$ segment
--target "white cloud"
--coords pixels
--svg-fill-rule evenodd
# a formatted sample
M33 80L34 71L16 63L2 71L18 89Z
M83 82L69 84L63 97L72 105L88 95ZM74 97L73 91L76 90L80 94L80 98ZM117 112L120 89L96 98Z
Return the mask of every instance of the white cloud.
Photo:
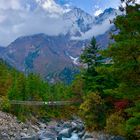
M140 4L140 0L135 0L135 3L131 2L130 3L131 5ZM122 5L125 9L126 5L126 1L128 0L125 0L122 4Z
M94 16L98 16L102 13L104 12L100 9L96 11L95 10Z
M56 4L53 0L47 0L43 2L42 7L46 10L51 13L53 12L54 13L61 13L59 14L63 13L63 9L60 5Z
M71 25L70 21L64 21L63 18L62 13L66 11L65 10L63 11L62 7L58 5L52 0L37 0L38 6L34 9L31 12L29 5L25 5L29 7L28 8L21 5L20 0L0 0L0 45L7 45L17 38L21 36L29 35L34 34L41 33L45 33L49 35L58 35L62 33L65 34L69 29ZM8 1L7 3L5 2Z
M139 4L140 4L140 0L136 0L136 3Z
M19 0L0 0L0 9L6 10L7 9L12 9L17 10L21 8L21 6Z
M94 7L95 9L99 9L99 5L95 5Z
M70 11L70 9L69 5L65 5L66 9L57 4L56 4L54 0L0 0L0 45L2 45L6 46L17 38L21 36L24 36L33 34L44 33L48 35L56 36L60 34L66 34L73 27L74 22L71 18L67 20L66 19L64 20L63 14L66 12ZM72 38L75 39L86 39L92 37L93 35L96 36L103 33L108 29L109 29L110 25L108 20L106 20L100 25L96 25L90 30L85 33L82 34L82 37L78 38ZM98 11L98 15L100 11ZM74 27L73 30L75 29Z
M57 16L61 15L66 12L70 11L69 6L69 4L65 4L66 9L61 6L58 4L53 0L36 0L37 2L40 6L41 7L46 11L52 15L50 16L54 15L52 16Z
M106 32L106 31L110 29L110 27L114 24L110 24L109 18L110 20L111 20L115 18L115 16L110 16L110 17L104 21L102 22L104 23L94 25L90 30L82 34L82 36L78 37L73 37L70 39L75 40L83 40L91 38L94 36L97 37L95 36L101 35Z
M0 16L0 23L5 22L3 21L7 18L5 16L1 15Z

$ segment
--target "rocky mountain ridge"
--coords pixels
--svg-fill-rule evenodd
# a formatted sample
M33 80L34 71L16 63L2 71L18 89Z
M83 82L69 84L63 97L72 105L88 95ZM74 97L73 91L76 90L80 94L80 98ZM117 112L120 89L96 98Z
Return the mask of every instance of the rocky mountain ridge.
M71 75L77 73L78 59L84 47L87 46L90 41L90 38L86 39L72 39L73 37L77 37L81 38L83 34L86 34L86 32L90 31L94 26L103 24L104 20L108 20L109 23L109 17L115 16L117 10L110 8L104 11L104 13L100 14L98 17L94 18L87 13L82 10L78 8L73 8L67 12L63 15L65 20L72 23L71 25L72 25L69 31L65 34L61 34L57 36L49 36L43 33L27 36L20 37L4 48L0 48L0 54L3 59L16 68L21 71L25 73L33 72L39 74L44 78L48 80L52 80L55 77L60 77L57 79L61 79L60 76L61 74L61 77L68 77L66 78L71 80L70 81L73 79ZM110 41L109 38L109 30L111 29L112 25L110 25L110 28L106 32L101 35L97 36L97 41L101 48L105 48ZM65 75L63 71L67 71L68 72L64 72L70 74L66 76Z

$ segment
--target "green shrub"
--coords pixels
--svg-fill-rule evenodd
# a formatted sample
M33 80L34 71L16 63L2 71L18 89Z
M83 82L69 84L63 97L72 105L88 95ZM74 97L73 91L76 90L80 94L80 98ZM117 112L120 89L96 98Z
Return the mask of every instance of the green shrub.
M106 125L105 129L107 133L115 135L118 135L125 136L125 120L121 115L121 114L117 112L118 113L115 113L109 116L106 121Z
M129 118L126 122L126 130L128 139L130 137L137 137L135 138L140 139L140 102L138 99L136 102L135 100L135 105L130 108L129 108L124 111L128 114Z
M79 113L81 117L85 122L85 126L86 124L87 129L92 130L98 130L103 128L105 124L105 106L104 102L101 98L98 93L89 93L85 98L84 96L84 101L81 105L80 107L80 111Z
M10 110L11 106L11 105L7 97L2 97L2 101L0 105L1 110L7 112Z
M134 116L129 118L126 122L126 128L127 136L129 137L133 136L134 138L134 136L139 139L140 139L140 113L136 113L135 115L134 113Z

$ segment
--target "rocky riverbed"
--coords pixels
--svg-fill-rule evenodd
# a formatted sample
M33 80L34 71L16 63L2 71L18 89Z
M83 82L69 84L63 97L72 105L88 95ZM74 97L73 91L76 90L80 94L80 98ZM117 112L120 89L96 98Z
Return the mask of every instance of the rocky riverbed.
M90 133L86 132L85 129L83 122L80 119L76 118L73 119L68 121L53 121L46 123L39 122L39 121L35 123L34 124L30 122L24 123L21 122L15 117L14 116L7 113L4 113L0 111L0 140L124 140L124 138L117 136L112 136L106 135L103 133L96 132Z

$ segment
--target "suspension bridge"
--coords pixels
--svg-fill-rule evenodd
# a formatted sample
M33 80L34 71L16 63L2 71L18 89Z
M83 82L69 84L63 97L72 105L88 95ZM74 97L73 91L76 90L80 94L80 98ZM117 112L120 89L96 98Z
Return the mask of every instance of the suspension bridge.
M9 100L9 103L12 105L19 105L34 106L63 106L76 104L81 102L79 101L25 101L13 100ZM0 99L0 103L1 102L4 100Z
M69 105L77 103L73 101L47 101L49 102L41 101L21 101L13 100L9 102L11 103L10 104L20 105L24 105L39 106L43 106L41 105L45 106L43 105L50 106L56 106Z

